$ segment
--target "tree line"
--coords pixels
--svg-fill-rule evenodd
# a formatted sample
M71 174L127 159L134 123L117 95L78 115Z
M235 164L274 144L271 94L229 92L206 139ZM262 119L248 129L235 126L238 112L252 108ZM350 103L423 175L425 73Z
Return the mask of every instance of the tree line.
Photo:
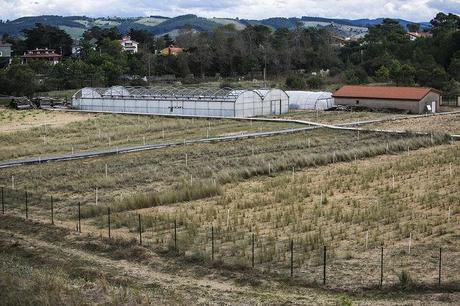
M422 37L412 42L402 26L395 20L385 19L382 24L371 27L364 38L354 41L343 41L324 29L298 27L292 30L281 28L274 30L262 25L252 25L238 31L233 25L222 26L210 32L198 32L186 27L173 39L170 35L155 36L144 30L130 30L128 35L140 44L139 53L130 55L122 51L119 41L123 35L115 28L94 27L86 31L80 40L78 53L72 55L72 40L68 34L56 27L38 24L34 28L23 31L23 38L5 36L2 40L12 44L14 55L21 55L27 50L38 48L51 48L64 55L64 61L54 66L36 60L22 66L17 59L6 69L0 70L0 94L29 95L36 91L42 91L77 88L85 86L108 86L116 84L146 85L145 77L173 75L185 82L196 82L208 78L261 78L264 68L269 79L286 79L285 86L291 88L320 88L326 84L357 84L373 82L388 83L399 85L417 85L434 87L451 96L458 94L460 77L460 16L440 13L431 21L433 37ZM158 51L175 44L185 50L177 56L161 56ZM328 69L328 74L312 76L311 72ZM417 30L417 25L411 25L411 30Z

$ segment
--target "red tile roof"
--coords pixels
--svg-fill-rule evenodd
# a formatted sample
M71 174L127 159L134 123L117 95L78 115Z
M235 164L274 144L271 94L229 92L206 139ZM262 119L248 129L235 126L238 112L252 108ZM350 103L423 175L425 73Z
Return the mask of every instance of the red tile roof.
M338 90L333 94L333 97L340 98L359 98L378 99L401 100L415 100L417 101L423 99L428 93L433 92L440 94L442 93L437 90L432 88L418 87L406 87L384 86L344 86Z

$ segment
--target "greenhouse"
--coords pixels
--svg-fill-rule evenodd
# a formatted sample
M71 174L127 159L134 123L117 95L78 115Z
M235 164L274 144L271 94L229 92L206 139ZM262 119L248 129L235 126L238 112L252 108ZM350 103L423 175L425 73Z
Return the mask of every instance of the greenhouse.
M328 109L334 107L334 101L332 97L332 93L328 92L323 92L301 91L288 91L287 93L289 96L289 108L292 109L322 110Z
M72 107L79 110L101 112L149 114L184 116L221 117L249 117L275 115L287 112L289 104L289 97L284 91L276 89L266 90L252 90L227 88L179 87L144 87L115 86L108 88L84 88L75 93L72 99Z

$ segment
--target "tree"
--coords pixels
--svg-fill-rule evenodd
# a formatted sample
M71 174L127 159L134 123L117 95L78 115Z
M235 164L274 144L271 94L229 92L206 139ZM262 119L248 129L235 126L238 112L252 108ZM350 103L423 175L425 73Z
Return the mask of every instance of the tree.
M54 49L57 53L61 53L66 56L71 55L72 51L72 47L73 41L71 37L64 31L56 27L51 26L47 25L43 25L38 23L35 28L23 30L25 38L24 42L27 49L45 48Z
M460 51L457 51L451 59L451 61L449 67L449 72L452 77L453 78L460 82Z
M25 65L17 64L12 64L7 70L4 76L6 83L5 90L7 94L18 96L30 96L35 92L36 86L34 80L35 73L29 66Z
M416 71L414 67L412 65L408 64L401 64L398 60L394 60L390 68L390 79L398 85L413 85L415 82L415 75Z
M306 82L307 84L310 89L317 89L321 88L322 85L323 87L324 82L323 78L321 76L317 75L316 76L312 76L308 78Z
M443 33L455 31L460 29L460 16L451 13L447 14L440 12L430 22L432 26L432 31L435 36L440 35L444 34Z
M111 57L118 58L121 56L122 52L122 48L120 44L117 40L112 40L108 37L103 39L99 45L100 52L110 55Z
M344 76L344 82L347 84L360 84L367 83L368 81L368 76L365 70L358 66L357 67L353 67L346 70Z
M83 33L83 40L89 41L93 39L96 39L98 45L105 39L107 38L112 41L121 39L122 35L121 34L116 27L108 28L101 28L97 26L95 26L88 30Z
M290 89L304 89L306 84L305 80L302 77L293 75L288 77L287 78L285 83L287 88L288 87Z
M382 82L388 82L390 78L390 72L388 68L383 65L376 71L375 76L377 81Z
M416 23L411 23L407 25L408 30L411 32L419 32L420 30L420 24Z

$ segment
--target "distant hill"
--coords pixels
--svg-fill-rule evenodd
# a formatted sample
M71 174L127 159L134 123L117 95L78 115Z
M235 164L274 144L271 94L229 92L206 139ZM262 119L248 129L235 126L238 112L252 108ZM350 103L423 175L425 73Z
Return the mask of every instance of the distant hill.
M91 18L83 16L56 16L50 15L19 18L15 20L0 23L0 35L7 34L15 36L22 36L22 30L34 27L36 23L40 23L59 27L69 33L74 39L78 39L84 31L94 26L105 27L116 27L123 33L127 33L131 28L146 30L156 35L163 35L167 33L179 33L179 30L187 27L199 32L204 32L211 31L219 26L232 24L237 30L241 30L250 25L265 25L275 30L282 27L293 29L297 27L313 27L324 28L341 37L359 37L365 35L368 27L382 23L383 18L373 19L359 19L355 20L343 19L335 19L316 17L287 18L277 17L259 20L254 20L223 18L205 18L190 14L171 18L159 16L124 18ZM401 25L406 28L410 21L398 19ZM420 24L422 28L429 28L431 24L424 22Z

